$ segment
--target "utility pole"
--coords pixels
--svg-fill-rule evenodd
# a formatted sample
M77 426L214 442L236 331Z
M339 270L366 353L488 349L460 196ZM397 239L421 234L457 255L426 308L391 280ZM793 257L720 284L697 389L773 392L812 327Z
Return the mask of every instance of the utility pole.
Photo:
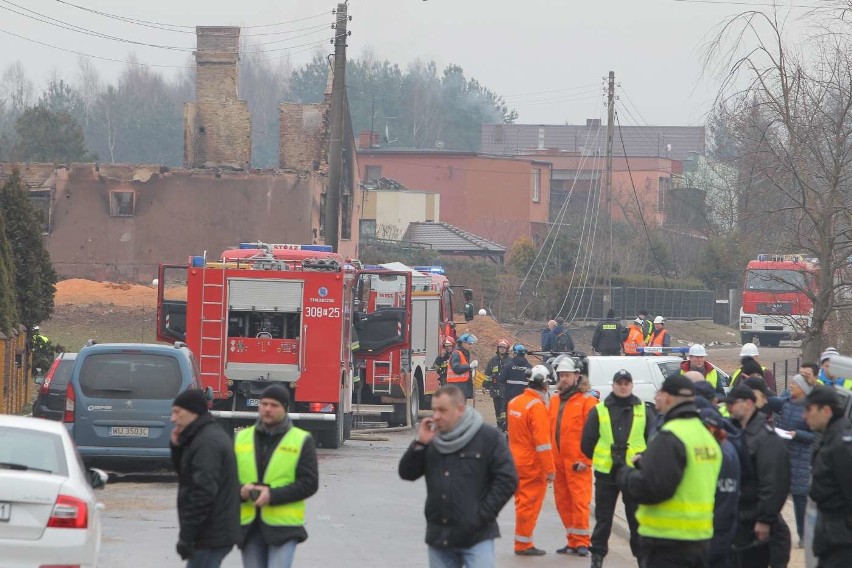
M343 117L344 113L347 28L348 17L346 2L337 4L334 43L335 47L332 88L330 141L328 158L329 164L329 170L325 204L324 241L326 245L331 245L334 251L338 252L342 161Z
M614 125L615 73L611 70L608 75L608 97L607 102L608 110L606 164L605 181L606 201L606 209L609 220L609 245L607 253L606 280L606 287L603 300L603 306L604 318L612 305L612 277L614 253L613 246L612 192L612 170Z

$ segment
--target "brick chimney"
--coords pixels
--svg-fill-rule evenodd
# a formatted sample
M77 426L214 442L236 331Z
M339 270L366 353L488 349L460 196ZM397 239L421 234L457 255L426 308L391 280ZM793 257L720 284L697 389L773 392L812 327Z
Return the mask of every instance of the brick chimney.
M197 168L216 167L249 168L251 160L251 120L247 102L238 98L239 27L196 27L197 49L194 53L196 61L196 102L185 104L184 121L185 139L184 160L186 167Z

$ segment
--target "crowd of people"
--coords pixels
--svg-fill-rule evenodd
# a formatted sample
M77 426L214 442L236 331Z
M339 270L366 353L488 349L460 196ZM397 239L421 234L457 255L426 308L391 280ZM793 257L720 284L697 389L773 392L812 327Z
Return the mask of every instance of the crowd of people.
M534 543L535 527L551 483L559 519L565 530L565 540L555 553L589 558L591 568L604 566L618 497L622 498L630 535L630 549L640 567L786 568L793 546L803 547L805 514L808 495L815 502L818 512L812 549L821 568L852 567L852 430L836 387L852 388L852 381L831 374L830 360L838 351L830 349L822 354L820 364L803 363L786 390L778 395L775 377L760 361L757 345L745 343L728 392L703 345L693 345L679 372L666 378L651 405L634 396L631 372L619 370L612 379L612 392L600 401L585 387L579 364L570 356L557 359L554 369L529 363L525 347L502 340L485 371L495 396L495 414L507 437L497 436L488 451L456 442L451 453L445 442L461 440L461 427L485 429L476 410L465 405L465 393L449 383L433 395L434 418L420 423L418 434L400 463L400 476L412 480L427 476L427 540L432 567L494 566L495 517L512 496L515 504L514 554L536 558L548 552ZM614 318L603 320L596 331L597 353L608 353L608 337L630 337L644 344L646 332L666 342L665 321L658 317L647 327L644 316L633 322L626 336ZM466 501L477 495L489 503L472 525L448 495L461 489ZM791 495L795 513L796 544L781 511ZM594 502L594 527L589 525L592 498ZM556 379L556 392L550 395L548 384Z

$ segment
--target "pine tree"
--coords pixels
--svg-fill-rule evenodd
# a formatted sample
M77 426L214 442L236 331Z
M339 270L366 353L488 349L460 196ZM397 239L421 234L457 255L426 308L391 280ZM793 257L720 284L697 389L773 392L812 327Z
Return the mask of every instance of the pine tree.
M20 321L29 329L50 317L54 308L55 285L57 281L57 277L42 239L41 230L42 222L40 213L32 206L17 170L15 170L0 192L0 209L5 221L5 238L8 242L11 253L14 284Z
M14 270L13 259L10 246L5 234L5 223L2 209L0 209L0 331L7 334L18 322L16 298L14 283Z

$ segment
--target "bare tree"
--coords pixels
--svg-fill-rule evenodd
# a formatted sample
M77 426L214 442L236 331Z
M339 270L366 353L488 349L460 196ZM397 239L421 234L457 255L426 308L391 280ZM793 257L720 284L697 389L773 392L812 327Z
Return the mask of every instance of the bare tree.
M824 27L801 40L796 50L785 41L784 14L747 11L724 21L709 48L707 62L728 71L719 99L736 117L735 136L738 142L734 158L741 176L748 178L740 203L740 227L746 227L771 252L799 252L818 261L815 273L805 272L796 286L813 301L812 324L804 330L803 354L806 360L816 360L825 343L824 336L830 317L847 302L839 293L852 249L850 216L852 169L852 38L846 33L825 33ZM810 14L818 22L822 15Z

